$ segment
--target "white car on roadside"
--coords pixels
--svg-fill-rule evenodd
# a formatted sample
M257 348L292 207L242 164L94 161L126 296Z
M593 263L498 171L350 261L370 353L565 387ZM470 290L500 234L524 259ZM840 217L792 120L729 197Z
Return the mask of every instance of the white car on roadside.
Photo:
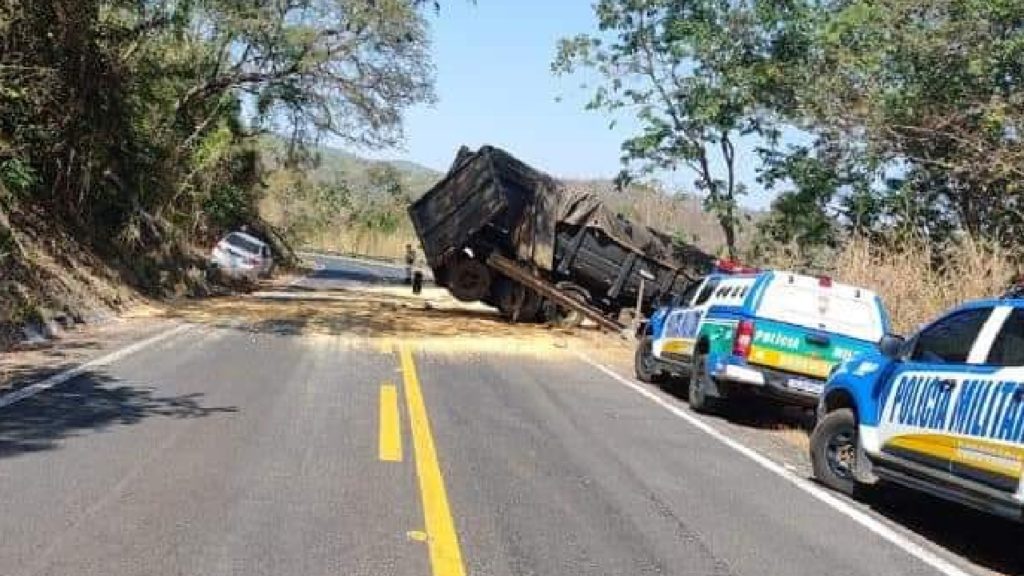
M270 276L274 267L273 259L269 246L264 242L244 232L232 232L219 241L212 250L210 266L220 269L228 275L253 279Z

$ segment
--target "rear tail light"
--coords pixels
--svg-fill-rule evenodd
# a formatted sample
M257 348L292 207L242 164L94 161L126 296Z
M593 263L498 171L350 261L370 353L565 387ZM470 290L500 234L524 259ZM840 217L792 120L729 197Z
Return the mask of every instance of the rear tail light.
M741 320L737 326L736 332L733 345L733 355L745 358L749 355L754 335L755 329L753 320Z

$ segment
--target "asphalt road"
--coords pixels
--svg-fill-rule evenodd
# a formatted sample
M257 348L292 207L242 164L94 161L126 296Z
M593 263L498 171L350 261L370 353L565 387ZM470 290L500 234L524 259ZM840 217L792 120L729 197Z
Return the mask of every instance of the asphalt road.
M310 289L330 289L340 287L352 287L361 284L403 284L406 277L406 269L402 265L358 259L340 256L312 256L316 270L314 274L300 279L295 283L295 287Z
M578 357L555 353L547 357L418 350L415 341L384 345L341 337L197 325L0 410L0 575L391 575L414 576L611 574L774 575L891 575L940 573L925 562L837 509ZM326 258L324 270L295 284L298 289L317 290L374 276L379 282L401 281L401 269Z

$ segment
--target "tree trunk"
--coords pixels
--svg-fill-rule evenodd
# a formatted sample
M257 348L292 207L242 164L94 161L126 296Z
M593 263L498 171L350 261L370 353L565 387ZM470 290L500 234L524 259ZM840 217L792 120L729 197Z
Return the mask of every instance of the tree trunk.
M730 214L726 216L722 216L718 219L725 238L728 257L732 260L737 260L736 241L736 236L735 221L731 214L731 209Z

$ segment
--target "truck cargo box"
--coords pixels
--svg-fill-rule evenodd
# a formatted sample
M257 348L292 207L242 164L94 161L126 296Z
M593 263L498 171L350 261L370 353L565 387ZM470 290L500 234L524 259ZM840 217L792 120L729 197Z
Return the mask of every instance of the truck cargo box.
M553 290L572 298L609 317L636 303L642 277L649 278L641 307L647 308L652 299L663 293L681 290L712 268L715 259L691 245L672 241L666 236L613 213L589 190L570 188L499 149L487 145L474 153L463 146L447 175L409 208L409 213L435 277L461 299L479 299L505 310L509 302L522 302L534 297L559 302L562 307L565 299L556 296ZM516 293L525 286L531 294Z

